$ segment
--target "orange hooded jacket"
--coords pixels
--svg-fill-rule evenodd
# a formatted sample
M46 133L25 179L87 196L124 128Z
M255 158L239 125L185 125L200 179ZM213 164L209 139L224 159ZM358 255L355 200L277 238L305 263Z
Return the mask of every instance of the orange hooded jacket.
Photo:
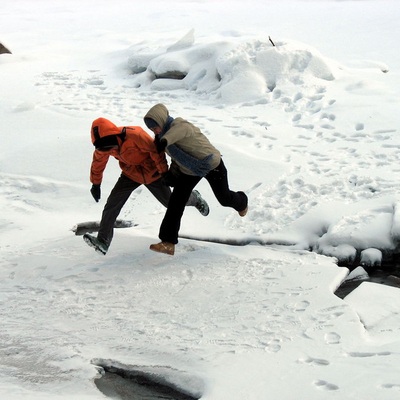
M151 137L141 127L135 126L118 127L110 121L104 118L99 118L92 122L91 134L92 142L95 145L96 140L109 136L115 135L118 139L118 148L113 149L106 151L102 151L95 149L91 166L90 175L90 181L94 184L101 184L103 176L109 157L112 156L119 160L119 164L123 174L134 181L143 184L149 184L160 178L169 169L164 152L159 155Z

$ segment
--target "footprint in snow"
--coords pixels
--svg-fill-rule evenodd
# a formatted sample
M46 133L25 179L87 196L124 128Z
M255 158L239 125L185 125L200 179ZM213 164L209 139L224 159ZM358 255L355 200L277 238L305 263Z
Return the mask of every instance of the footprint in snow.
M328 124L323 124L322 123L321 128L329 130L332 130L336 128L332 125Z
M354 352L346 353L351 357L360 358L364 358L380 356L389 356L393 353L386 351L382 352Z
M274 89L272 95L273 93L273 98L275 99L279 99L281 97L282 93L280 90L278 90Z
M299 359L298 362L301 363L312 365L321 366L327 366L331 363L328 360L309 357L305 359Z
M309 306L311 304L307 301L302 301L296 304L296 306L295 311L297 312L301 312L305 311Z
M296 94L293 99L293 102L296 102L303 98L303 94L300 92Z
M320 118L321 119L327 119L331 121L334 121L336 118L337 117L333 114L323 113Z
M265 348L266 351L270 352L275 353L281 350L281 343L280 345L281 340L279 339L274 339L270 341Z
M299 121L301 118L301 114L295 114L297 115L293 116L292 121L295 122Z
M329 344L336 344L340 343L340 339L341 339L340 335L335 332L332 332L325 334L325 338L324 338L326 343Z
M330 391L337 390L340 388L336 385L323 380L318 380L314 382L314 384L318 389Z
M399 391L400 391L400 384L391 384L387 383L389 384L384 384L380 385L380 388L385 389L393 389Z

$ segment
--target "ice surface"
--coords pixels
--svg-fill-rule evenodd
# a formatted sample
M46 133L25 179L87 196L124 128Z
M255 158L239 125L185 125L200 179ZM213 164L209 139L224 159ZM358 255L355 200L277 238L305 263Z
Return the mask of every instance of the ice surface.
M110 364L155 371L189 389L201 381L202 400L318 399L369 399L392 400L398 397L400 386L398 289L365 282L343 300L332 294L348 275L348 269L337 267L337 260L378 263L384 255L398 252L400 172L398 164L400 61L398 48L400 9L396 1L208 1L134 2L125 0L88 2L66 1L49 2L20 0L1 4L1 39L14 53L0 55L0 111L2 150L0 157L0 311L2 318L0 333L0 394L6 399L104 399L92 381L99 376L92 360L107 360ZM144 187L135 190L119 217L139 225L117 231L107 257L100 257L70 230L78 222L99 220L107 196L121 172L111 159L102 184L103 200L95 204L90 194L89 171L93 148L90 139L91 121L102 116L120 125L142 125L146 111L158 101L167 104L172 116L186 118L199 127L223 155L232 189L247 191L250 208L245 219L219 205L205 180L197 187L210 204L210 214L206 219L194 210L186 210L182 223L181 238L173 258L150 252L147 247L157 240L159 226L165 211ZM160 79L172 71L181 79Z

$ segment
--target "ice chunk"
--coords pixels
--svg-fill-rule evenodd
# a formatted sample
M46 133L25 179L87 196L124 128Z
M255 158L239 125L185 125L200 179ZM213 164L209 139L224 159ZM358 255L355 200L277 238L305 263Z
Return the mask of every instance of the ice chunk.
M359 266L349 273L349 274L346 279L346 281L355 280L365 280L369 279L369 275L368 274L365 270L364 268Z
M343 299L357 312L366 330L372 337L376 337L381 343L384 342L398 341L400 333L400 315L398 310L400 302L400 290L389 286L368 282L363 283Z

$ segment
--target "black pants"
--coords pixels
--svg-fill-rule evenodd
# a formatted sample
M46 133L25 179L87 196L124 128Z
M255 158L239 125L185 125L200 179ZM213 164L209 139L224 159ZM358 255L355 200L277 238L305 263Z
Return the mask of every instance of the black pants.
M169 242L174 244L178 243L178 235L182 216L184 211L185 205L189 197L191 192L201 179L201 177L181 174L177 179L171 195L168 207L160 228L159 237L162 241ZM228 180L227 171L222 160L219 166L207 174L205 178L209 183L214 194L221 205L226 207L230 207L238 211L244 210L247 206L248 199L245 193L240 191L236 192L231 191L229 187Z
M141 184L130 179L124 175L121 175L111 192L104 207L99 231L97 237L109 246L113 237L114 224L121 210L133 191L138 188ZM171 190L169 186L166 186L160 179L144 186L153 194L160 203L167 207L171 194Z

